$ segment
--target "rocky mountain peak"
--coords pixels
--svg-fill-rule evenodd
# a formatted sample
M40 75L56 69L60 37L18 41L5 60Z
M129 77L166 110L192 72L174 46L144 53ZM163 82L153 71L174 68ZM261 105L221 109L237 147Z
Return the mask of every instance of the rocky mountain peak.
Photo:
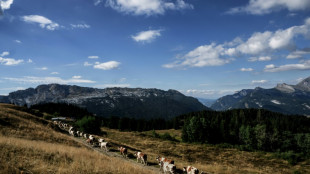
M276 84L278 85L274 88L282 92L290 93L295 92L295 90L293 86L291 85L289 85L285 83L281 84Z
M299 83L296 85L296 87L302 90L309 91L310 91L310 77L307 78L303 80Z

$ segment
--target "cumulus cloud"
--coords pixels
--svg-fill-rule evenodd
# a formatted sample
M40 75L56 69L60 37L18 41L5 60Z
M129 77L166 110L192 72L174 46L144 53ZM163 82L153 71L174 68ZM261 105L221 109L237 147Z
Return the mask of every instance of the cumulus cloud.
M310 1L308 0L249 0L249 3L245 6L237 7L230 9L227 13L231 14L242 13L246 13L256 15L261 15L266 14L283 9L286 9L290 11L309 10L310 8Z
M86 24L70 24L71 28L73 29L77 28L82 29L89 29L90 27L90 25Z
M27 59L29 60L26 62L31 63L33 62L32 59Z
M173 68L182 67L180 68L187 67L195 67L214 66L218 66L223 65L228 63L233 59L225 58L225 48L221 45L217 45L214 43L211 44L198 47L185 55L178 60L172 63L163 65L164 68Z
M8 66L11 66L20 64L24 62L24 60L20 59L17 60L13 58L4 58L4 57L9 55L10 53L6 51L4 53L3 51L0 55L0 64Z
M46 30L51 30L51 31L55 30L59 28L59 24L54 22L47 18L43 16L37 15L29 15L27 16L23 16L22 19L24 22L31 23L35 23L40 24L38 25L42 28L48 29Z
M162 35L161 34L160 32L163 30L149 30L147 31L142 31L133 36L131 36L134 41L139 42L151 42L156 38Z
M249 68L241 68L240 71L245 72L250 72L254 70L255 69Z
M54 75L58 75L60 73L56 72L52 72L49 74Z
M0 9L2 9L2 11L10 9L11 5L13 4L14 0L1 0L0 2L0 6L1 8Z
M75 78L67 79L63 79L59 77L43 77L27 76L23 76L25 77L17 78L7 77L3 79L7 80L20 83L24 83L41 84L46 84L53 83L64 84L81 83L96 83L95 81L83 79L73 79Z
M141 15L145 15L149 16L154 15L160 15L164 14L167 10L175 10L194 9L193 5L187 3L183 0L176 0L173 2L168 2L165 0L107 0L106 2L106 6L108 6L118 11L126 14Z
M295 46L294 38L301 36L306 39L310 39L310 18L307 18L304 24L299 26L294 26L286 29L280 30L273 32L269 31L261 32L255 32L248 38L244 41L238 37L230 42L226 42L222 44L217 44L213 43L209 45L203 45L196 48L183 56L178 56L175 62L163 65L164 68L189 67L218 66L223 65L232 61L235 57L251 55L254 56L247 60L250 61L269 61L272 59L271 56L261 56L262 54L266 55L285 50L290 52ZM288 56L288 58L298 57L300 54L296 55L297 54Z
M110 70L118 68L121 63L116 61L107 61L109 62L99 63L101 62L96 62L94 66L92 66L96 69L109 70Z
M89 59L98 59L100 57L98 56L88 56Z
M296 64L289 64L278 66L273 65L275 64L266 65L264 71L267 72L279 72L283 71L298 70L309 70L310 68L310 60L307 61L306 61Z
M260 61L270 61L271 59L271 57L269 56L263 56L259 57L252 57L247 60L251 62Z

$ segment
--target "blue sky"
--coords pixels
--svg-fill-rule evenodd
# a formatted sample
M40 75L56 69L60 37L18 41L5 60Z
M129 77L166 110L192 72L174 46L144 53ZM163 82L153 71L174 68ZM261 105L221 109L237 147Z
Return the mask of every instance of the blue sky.
M128 87L157 88L165 90L172 89L178 90L186 95L205 98L216 98L239 90L258 87L270 88L279 83L295 84L310 75L310 0L236 0L232 1L222 0L55 0L51 1L33 0L0 0L1 7L0 26L0 94L5 95L13 91L30 87L35 87L41 84L56 83L100 88L111 87Z

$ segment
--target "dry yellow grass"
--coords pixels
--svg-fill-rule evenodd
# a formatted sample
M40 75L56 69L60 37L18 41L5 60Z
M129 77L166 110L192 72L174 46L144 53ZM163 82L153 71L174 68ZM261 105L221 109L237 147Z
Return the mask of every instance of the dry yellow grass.
M203 171L211 173L232 173L230 174L239 173L272 173L276 174L291 173L298 171L302 173L310 173L310 162L308 161L298 165L292 166L286 161L278 159L272 159L270 153L249 152L241 151L234 149L222 148L209 145L193 144L165 141L149 136L151 133L150 131L141 133L135 132L122 132L105 128L101 129L107 133L107 139L117 144L123 144L133 149L138 149L148 154L149 160L151 163L155 163L155 159L157 155L168 157L174 159L176 166L180 169L185 166L192 165ZM167 132L178 138L181 134L180 130L161 130L155 132L162 134Z
M16 106L1 104L0 105L0 173L6 174L21 173L65 173L84 174L92 173L108 173L112 174L117 173L121 174L134 173L141 174L146 173L150 174L157 173L140 165L134 165L131 161L120 158L112 157L107 156L87 148L73 140L67 135L54 131L52 124L42 119L21 111L16 110Z

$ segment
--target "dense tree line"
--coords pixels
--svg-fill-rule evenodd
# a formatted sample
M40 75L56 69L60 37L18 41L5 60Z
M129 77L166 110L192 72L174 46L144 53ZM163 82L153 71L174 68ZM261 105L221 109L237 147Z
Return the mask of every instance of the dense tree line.
M118 129L122 131L143 131L154 130L169 129L173 128L173 121L169 121L162 119L150 119L152 120L139 119L124 117L120 117L112 116L108 118L102 118L102 126L107 127L113 129Z
M78 106L72 104L62 103L43 103L39 104L33 105L29 108L34 110L38 110L41 112L45 112L55 116L72 117L70 118L80 119L84 117L85 116L90 116L94 115L86 110L88 109L78 107Z
M186 142L194 142L214 144L227 143L238 146L246 150L258 150L278 152L283 152L292 151L310 156L310 118L303 116L290 116L259 109L236 109L223 112L209 111L196 112L180 116L179 119L184 121L184 125L182 129L182 140Z

